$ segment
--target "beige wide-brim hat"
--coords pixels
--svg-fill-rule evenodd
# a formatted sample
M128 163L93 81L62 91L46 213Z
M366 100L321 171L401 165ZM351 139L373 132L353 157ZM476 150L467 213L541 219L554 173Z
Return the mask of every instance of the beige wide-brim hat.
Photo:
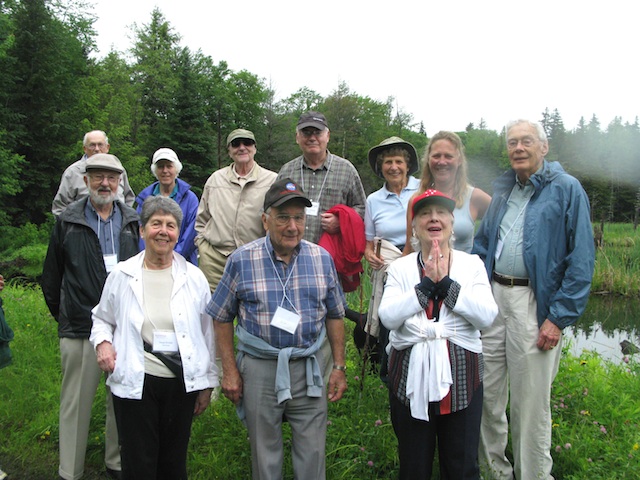
M395 147L402 148L408 151L410 159L408 167L408 175L411 175L419 170L418 156L415 147L410 143L405 141L399 137L393 136L384 140L378 145L370 149L368 155L369 164L376 175L382 178L384 178L382 173L378 167L377 162L377 156L383 151Z

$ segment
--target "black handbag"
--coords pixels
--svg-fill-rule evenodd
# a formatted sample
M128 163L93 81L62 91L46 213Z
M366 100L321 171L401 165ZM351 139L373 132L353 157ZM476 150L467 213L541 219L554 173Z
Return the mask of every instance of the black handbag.
M146 342L142 342L144 343L144 350L152 354L158 358L175 376L181 379L183 378L183 369L180 354L178 353L167 353L157 352L153 351L152 346Z

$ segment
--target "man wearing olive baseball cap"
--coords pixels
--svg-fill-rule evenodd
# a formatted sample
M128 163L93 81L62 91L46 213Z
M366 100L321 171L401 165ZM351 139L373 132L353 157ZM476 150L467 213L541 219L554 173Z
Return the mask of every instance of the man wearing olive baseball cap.
M48 308L57 321L62 371L59 428L60 477L71 480L82 477L91 415L91 408L101 377L94 350L89 341L92 324L91 311L99 302L103 287L109 273L119 261L125 260L138 253L139 232L137 212L118 199L118 190L124 169L118 157L105 153L96 153L84 161L83 179L89 195L73 202L57 217L44 263L41 285ZM105 461L107 472L112 478L120 478L121 465L115 419L111 394L107 386L106 398Z
M195 242L199 251L199 260L198 265L207 278L213 293L222 275L229 255L240 246L264 235L260 214L265 193L276 179L276 173L261 167L254 159L257 149L254 133L246 129L239 128L232 131L227 137L227 148L232 164L213 173L205 183L196 218L195 227L197 234Z

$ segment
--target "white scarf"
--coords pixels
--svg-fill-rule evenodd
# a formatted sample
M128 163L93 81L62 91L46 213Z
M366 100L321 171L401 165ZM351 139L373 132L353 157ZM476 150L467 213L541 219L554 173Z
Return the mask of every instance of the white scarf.
M390 333L389 345L399 351L413 346L410 356L406 390L407 397L410 401L410 407L412 418L429 421L428 408L430 402L437 402L443 399L449 392L451 385L453 384L445 330L443 324L427 319L425 311L407 319L401 328Z

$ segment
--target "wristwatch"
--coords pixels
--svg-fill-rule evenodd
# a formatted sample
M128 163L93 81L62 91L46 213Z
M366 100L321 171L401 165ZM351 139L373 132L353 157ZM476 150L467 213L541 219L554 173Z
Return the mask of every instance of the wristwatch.
M346 372L347 367L345 366L347 365L338 365L334 364L333 367L333 369L338 370L344 372Z

